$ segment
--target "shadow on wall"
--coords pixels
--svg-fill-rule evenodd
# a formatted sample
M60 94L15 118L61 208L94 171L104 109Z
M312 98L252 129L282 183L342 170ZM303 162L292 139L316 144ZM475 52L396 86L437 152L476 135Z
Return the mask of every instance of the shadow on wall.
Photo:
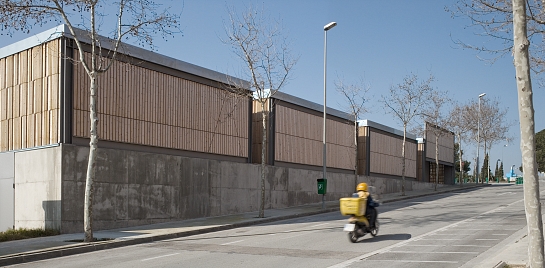
M59 230L60 232L61 224L61 201L59 200L48 200L46 201L42 201L42 207L44 211L44 225L43 225L45 229L52 229Z

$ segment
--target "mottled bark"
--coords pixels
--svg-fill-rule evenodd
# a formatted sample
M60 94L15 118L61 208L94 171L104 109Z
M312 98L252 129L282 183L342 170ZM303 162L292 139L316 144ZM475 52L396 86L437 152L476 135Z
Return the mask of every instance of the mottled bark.
M97 100L97 84L96 86L97 75L96 71L89 74L90 80L90 120L91 124L90 127L90 147L88 164L87 168L85 189L84 206L84 242L91 242L95 239L93 237L92 220L93 194L93 186L95 174L96 160L96 153L98 146L98 139L97 130L98 120L96 108Z
M462 146L461 135L457 135L459 136L459 153L460 171L460 175L459 182L461 186L463 183L463 167L462 150Z
M544 267L544 251L543 228L539 190L539 184L535 154L535 125L534 118L533 97L530 71L529 42L527 34L526 7L526 0L513 0L513 21L514 45L513 50L514 64L516 71L516 79L518 94L518 103L521 139L521 144L522 162L524 173L523 177L524 183L524 199L527 223L529 241L528 248L528 263L529 267Z
M435 173L435 177L434 190L437 191L438 178L439 174L439 168L438 151L439 147L438 145L439 139L438 135L435 135L435 162L436 166L435 168L436 172Z
M402 152L402 176L401 195L404 196L405 194L405 182L406 164L405 150L406 138L406 132L407 124L404 124L403 129L403 133Z
M266 102L262 101L260 101L262 113L262 137L261 160L261 200L259 214L259 218L263 218L265 217L264 213L265 205L265 188L266 168L266 137L267 139L266 130L268 129L266 126L266 121L267 111L265 110L265 106Z

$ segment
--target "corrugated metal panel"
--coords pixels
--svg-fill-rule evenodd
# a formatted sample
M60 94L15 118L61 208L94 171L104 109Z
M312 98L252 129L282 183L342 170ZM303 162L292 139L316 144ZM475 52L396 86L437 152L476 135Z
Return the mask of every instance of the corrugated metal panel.
M59 100L60 89L59 84L60 40L55 40L9 56L0 60L0 151L13 150L58 143L60 135L59 130L59 113L60 109Z
M446 133L439 137L439 153L438 157L439 161L442 161L450 163L454 163L454 136L450 132L446 132ZM426 133L426 157L431 159L435 159L436 144L435 139L435 135L433 131L428 130Z
M275 147L275 160L285 162L319 166L323 165L322 158L323 144L322 137L323 117L312 114L281 105L276 105L276 109L275 134L276 138ZM353 170L355 161L355 146L353 143L353 126L350 124L328 119L327 122L327 167Z
M403 137L396 137L373 131L370 132L370 172L375 173L385 174L398 176L402 176L402 151ZM408 177L416 177L416 169L417 143L405 142L405 168L406 166L405 175Z
M223 90L152 70L120 62L116 62L108 72L99 77L98 110L100 126L98 130L99 139L110 141L219 154L241 157L248 157L248 111L247 98L233 95ZM88 106L89 100L88 93L89 81L85 72L80 63L74 66L74 136L88 138L89 134Z

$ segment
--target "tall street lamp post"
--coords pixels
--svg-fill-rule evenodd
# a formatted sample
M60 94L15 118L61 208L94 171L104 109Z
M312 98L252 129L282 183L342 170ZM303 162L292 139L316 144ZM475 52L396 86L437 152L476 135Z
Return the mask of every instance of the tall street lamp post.
M508 144L504 144L506 145L503 145L502 150L502 157L501 162L503 166L503 154L504 148L508 146ZM502 167L502 178L504 174L504 169Z
M323 177L324 183L326 180L326 84L327 70L326 66L327 58L327 34L328 30L329 30L336 26L338 24L335 22L330 22L330 23L324 26L324 99L323 103L324 107L323 108ZM322 197L322 209L325 209L325 194L323 194Z
M498 173L499 169L500 171L500 166L498 164L499 161L500 163L501 159L498 159L496 165L498 167L495 172ZM498 174L495 174L495 175L497 178L497 183L499 183L499 179Z
M479 169L479 161L480 143L480 125L481 107L481 98L487 94L485 93L483 93L478 96L479 105L478 116L478 133L477 137L478 145L477 150L476 169L477 177L477 181L478 183L480 178Z

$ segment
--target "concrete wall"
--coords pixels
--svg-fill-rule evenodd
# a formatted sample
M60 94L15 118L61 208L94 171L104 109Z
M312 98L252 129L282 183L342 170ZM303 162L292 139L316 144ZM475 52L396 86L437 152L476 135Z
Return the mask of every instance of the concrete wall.
M61 225L61 193L60 189L61 183L61 146L34 150L29 151L15 152L15 222L15 228L25 227L26 228L44 228L60 229Z
M14 170L14 152L7 152L5 153L0 153L0 232L5 231L10 228L14 228L14 190L13 186L15 173Z
M95 230L118 228L176 220L234 214L258 210L260 202L260 165L194 158L111 149L99 149L98 154L93 213ZM58 147L25 152L15 153L16 209L16 227L48 227L60 229L64 233L82 232L83 220L83 202L88 153L88 148L71 145L62 145ZM322 177L322 172L292 168L268 166L265 186L266 190L265 208L281 208L321 202L322 196L317 194L317 179ZM380 194L401 192L401 180L384 178L359 176L356 182L354 175L338 173L328 173L328 184L326 200L334 200L351 195L355 190L357 182L366 182L375 187L375 193L380 200ZM433 184L406 181L406 191L425 187L432 188Z
M99 149L95 186L95 195L93 213L95 230L117 228L182 219L226 215L258 210L260 202L260 165L174 156L108 149ZM321 177L321 172L268 166L266 181L266 208L279 208L321 202L321 195L317 195L317 184L316 179ZM62 233L81 232L83 215L83 202L85 175L89 148L69 145L63 145L62 178ZM354 177L340 174L330 174L327 199L334 200L348 195L354 187Z

